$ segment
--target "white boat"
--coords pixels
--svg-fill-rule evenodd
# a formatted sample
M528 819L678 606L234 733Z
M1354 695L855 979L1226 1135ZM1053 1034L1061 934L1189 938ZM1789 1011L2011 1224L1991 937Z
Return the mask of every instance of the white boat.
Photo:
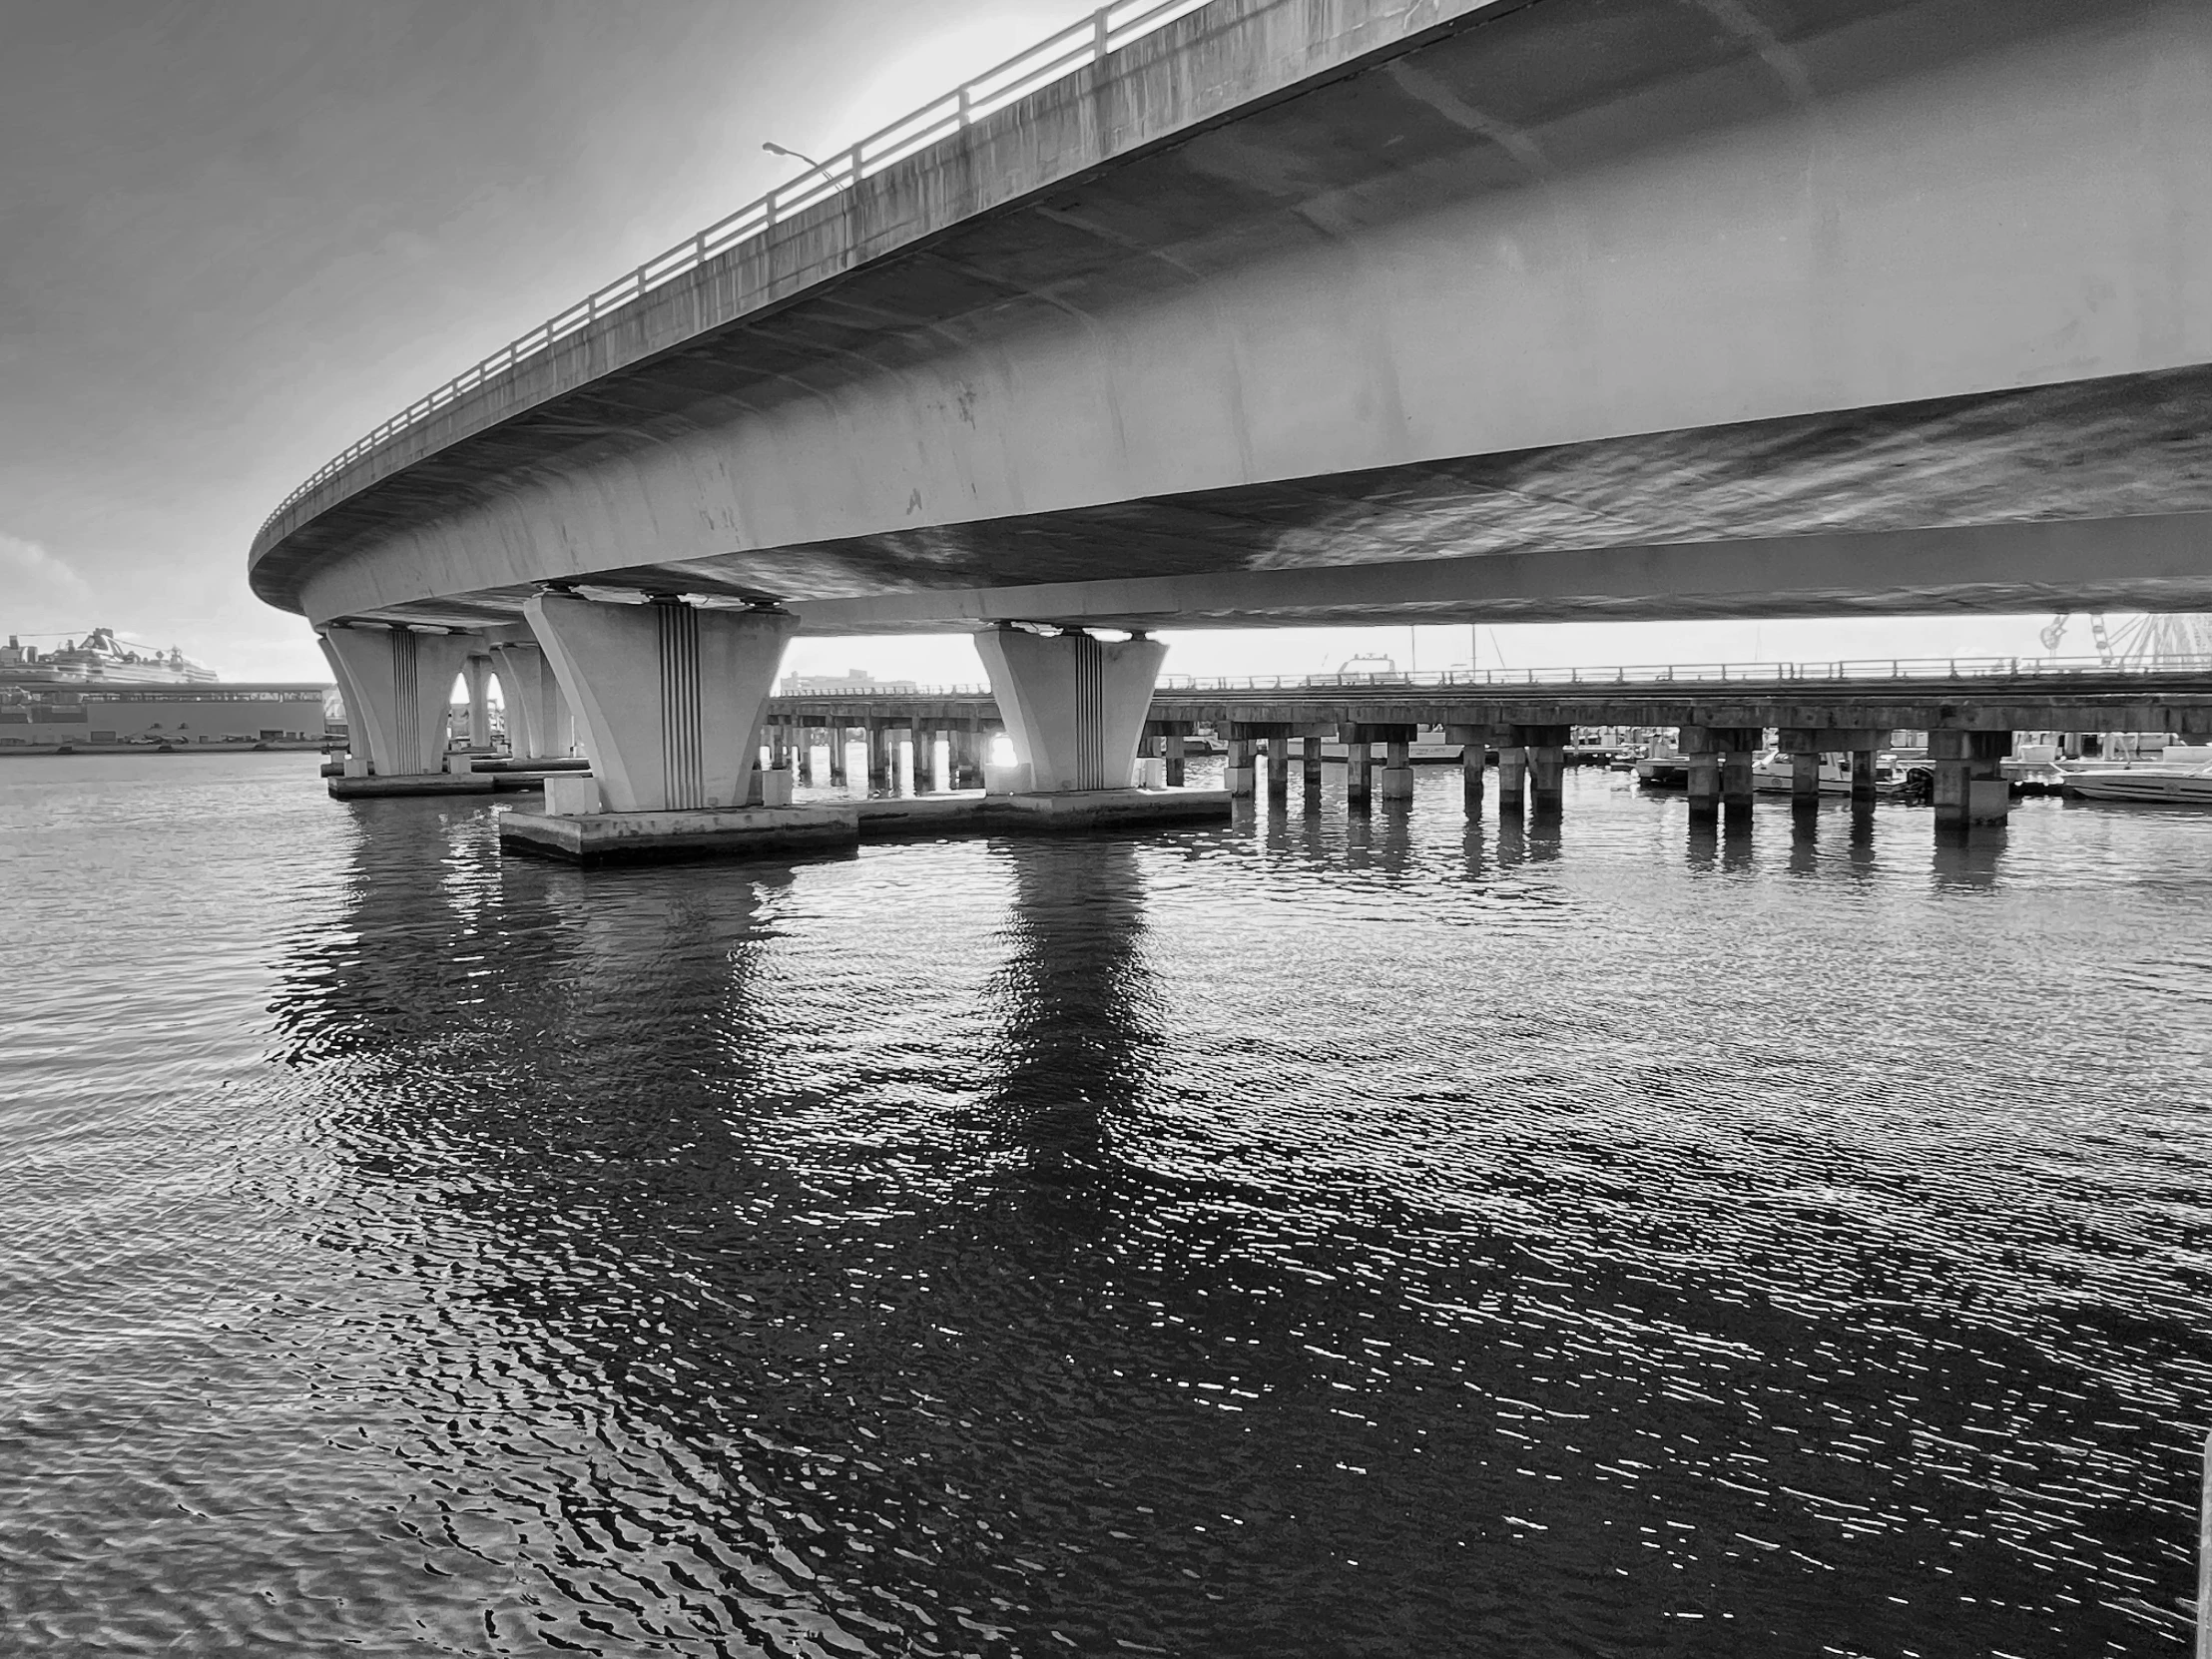
M2066 794L2080 799L2155 804L2212 804L2212 763L2171 765L2154 763L2117 767L2061 761L2055 764Z
M1753 763L1753 784L1755 791L1770 793L1791 793L1794 788L1794 757L1778 748L1763 752ZM1820 755L1819 792L1823 795L1848 796L1852 789L1851 756L1849 752L1827 752ZM1893 790L1905 782L1906 774L1894 754L1877 755L1874 784L1881 791Z

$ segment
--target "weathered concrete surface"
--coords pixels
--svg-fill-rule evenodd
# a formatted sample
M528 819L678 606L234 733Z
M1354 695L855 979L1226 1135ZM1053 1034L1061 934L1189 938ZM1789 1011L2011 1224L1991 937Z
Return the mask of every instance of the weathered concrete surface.
M2212 219L2201 177L2212 136L2212 9L2190 0L1569 0L1429 5L1396 0L1226 0L863 187L443 413L301 503L256 545L257 591L313 617L507 618L534 581L557 576L794 601L810 631L967 625L994 617L1111 622L1790 613L2212 602Z
M724 811L630 812L567 816L511 811L499 815L499 833L503 849L554 856L585 864L658 861L703 857L832 849L854 845L859 837L856 815L846 806Z
M1134 789L987 797L975 795L870 800L814 806L722 812L553 814L510 811L500 815L499 831L503 849L559 858L587 865L832 851L856 845L858 841L963 834L1068 832L1226 820L1232 807L1226 792L1192 790L1140 791Z

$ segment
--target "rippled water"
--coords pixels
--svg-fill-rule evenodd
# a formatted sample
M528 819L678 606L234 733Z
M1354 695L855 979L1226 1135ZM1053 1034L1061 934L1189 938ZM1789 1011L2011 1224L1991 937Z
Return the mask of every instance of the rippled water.
M1693 837L1681 808L1581 774L1555 831L1466 826L1450 774L1427 776L1411 813L1280 819L1131 839L915 842L810 864L590 872L499 857L483 803L329 803L302 757L0 763L0 1647L11 1653L838 1654L2090 1655L2185 1651L2199 1434L2212 1412L2211 815L2023 803L2007 834L1937 847L1926 812L1826 813L1810 838L1766 806L1749 836Z

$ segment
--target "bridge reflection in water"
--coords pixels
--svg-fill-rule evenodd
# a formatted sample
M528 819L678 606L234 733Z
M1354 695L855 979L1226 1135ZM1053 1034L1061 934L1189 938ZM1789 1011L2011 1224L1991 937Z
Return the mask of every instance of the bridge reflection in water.
M593 1652L787 1650L1304 1652L1934 1651L1957 1639L2021 1654L2145 1650L2183 1581L2185 1469L2157 1449L2202 1392L2181 1361L2203 1343L2198 1275L2153 1269L2129 1215L2183 1200L2141 1190L2136 1160L2205 1105L2173 1066L2202 1021L2163 998L2164 1033L2052 1092L2021 1087L2058 1002L2092 1022L2122 1014L2112 933L2074 897L2071 862L2133 858L2149 884L2203 875L2120 817L2035 803L2009 837L1936 849L1881 847L1847 812L1697 832L1677 857L1687 812L1581 777L1559 821L1463 824L1440 777L1414 812L1263 818L1144 840L939 842L813 864L591 873L498 858L475 811L396 802L363 811L342 916L300 920L277 1009L314 1136L334 1159L319 1219L323 1246L356 1262L358 1316L330 1352L299 1357L308 1390L387 1463L395 1525L360 1570L404 1579L413 1620L467 1648L571 1642Z

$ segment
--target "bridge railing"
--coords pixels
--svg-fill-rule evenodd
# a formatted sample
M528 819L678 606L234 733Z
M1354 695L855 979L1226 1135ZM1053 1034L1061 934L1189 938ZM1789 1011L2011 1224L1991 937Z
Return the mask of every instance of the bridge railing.
M2212 675L2212 654L2163 657L2152 663L2110 664L2099 658L2024 657L1848 659L1802 662L1629 665L1595 668L1446 670L1397 673L1376 672L1245 677L1162 676L1155 687L1159 693L1251 693L1353 689L1465 690L1669 685L1702 686L1992 680L2049 680L2188 674ZM779 698L806 701L864 701L890 698L989 697L990 689L982 684L858 687L774 693Z
M654 289L865 179L961 131L973 123L1212 3L1208 0L1114 0L1091 15L814 166L806 173L661 253L501 347L376 426L321 467L280 502L261 527L265 531L296 502L357 459L481 385L552 347L556 342L641 299Z
M2212 655L2161 658L2156 663L2110 664L2099 658L2022 657L1848 659L1812 662L1677 664L1596 667L1375 672L1232 678L1165 675L1158 690L1181 692L1299 691L1338 688L1463 689L1672 684L1703 685L2043 678L2058 679L2095 675L2212 672Z
M971 684L926 685L903 685L850 688L840 687L833 690L785 690L780 688L771 694L774 698L791 701L862 701L892 699L918 699L952 697L991 697L992 693L987 685Z

